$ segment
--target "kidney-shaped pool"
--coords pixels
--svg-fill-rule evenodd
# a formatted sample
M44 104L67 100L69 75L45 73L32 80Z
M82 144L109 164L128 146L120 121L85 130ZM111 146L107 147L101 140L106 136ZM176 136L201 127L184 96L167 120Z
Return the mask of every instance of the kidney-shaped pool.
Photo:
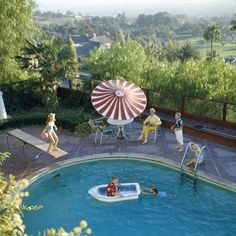
M38 211L24 212L24 221L26 225L26 232L30 235L37 235L38 232L51 227L57 228L61 226L67 230L69 230L78 225L80 220L84 219L88 221L89 225L92 229L95 236L131 236L182 235L236 235L236 194L199 180L196 190L192 189L188 184L181 184L179 172L153 163L133 160L102 160L82 163L58 169L45 175L32 183L27 189L30 193L30 197L24 200L25 204L41 204L45 207ZM141 186L148 187L152 185L158 186L159 191L166 191L167 197L144 195L140 195L139 199L112 203L106 203L97 201L88 194L88 190L93 186L110 182L111 176L118 176L120 182L138 182Z

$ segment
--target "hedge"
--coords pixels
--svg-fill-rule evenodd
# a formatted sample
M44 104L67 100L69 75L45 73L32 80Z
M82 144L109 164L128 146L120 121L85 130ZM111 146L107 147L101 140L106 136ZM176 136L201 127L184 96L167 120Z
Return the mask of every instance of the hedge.
M44 111L28 111L27 113L17 114L12 115L12 117L8 119L0 121L0 131L3 131L9 129L15 128L19 128L23 126L37 125L41 125L44 126L47 116L48 112ZM78 124L85 122L91 117L91 113L87 112L86 111L85 113L83 109L78 110L74 110L64 109L57 113L56 114L56 123L58 127L61 127L70 131L73 132Z

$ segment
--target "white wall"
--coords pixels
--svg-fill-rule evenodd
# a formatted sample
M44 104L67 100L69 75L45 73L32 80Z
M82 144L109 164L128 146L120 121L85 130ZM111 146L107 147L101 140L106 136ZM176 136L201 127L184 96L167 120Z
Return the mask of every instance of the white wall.
M5 119L7 119L7 115L3 99L3 94L0 90L0 120Z

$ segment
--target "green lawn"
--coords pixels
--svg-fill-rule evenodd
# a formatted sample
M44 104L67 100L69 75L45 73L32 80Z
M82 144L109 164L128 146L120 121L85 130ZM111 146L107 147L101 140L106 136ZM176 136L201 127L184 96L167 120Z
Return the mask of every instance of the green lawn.
M176 37L177 42L181 45L187 42L190 42L196 50L200 52L201 54L205 54L207 52L205 51L210 51L210 42L207 42L200 37L198 37L192 38L187 35L185 36L180 36ZM214 46L214 48L220 56L225 57L236 57L236 43L231 43L227 42L229 43L224 43L223 45L220 43L214 43L213 48Z
M48 25L53 24L64 25L68 22L72 22L76 19L73 17L42 17L34 16L34 20L36 24L43 25Z

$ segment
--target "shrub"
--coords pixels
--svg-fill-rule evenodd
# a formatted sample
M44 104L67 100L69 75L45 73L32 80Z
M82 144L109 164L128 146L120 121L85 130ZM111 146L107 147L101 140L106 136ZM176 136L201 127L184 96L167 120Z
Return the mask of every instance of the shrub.
M88 110L92 109L92 103L91 105L90 95L85 92L80 91L76 90L70 90L70 96L63 98L61 98L60 103L63 107L70 108L75 108L82 107L86 110ZM87 91L89 90L84 90Z
M78 136L81 137L83 137L90 134L91 133L91 129L88 123L89 122L83 122L79 124L75 127L75 129L73 133Z
M11 118L9 119L0 121L0 131L2 131L11 128L19 128L23 126L34 125L40 125L44 126L48 112L42 109L43 110L30 110L24 113L20 114L13 114ZM62 109L56 113L56 122L57 126L58 126L73 132L78 124L83 123L83 122L88 120L89 116L89 113L84 111L83 109L77 109L72 110L68 109Z
M30 206L23 205L23 198L29 196L29 192L25 191L25 189L29 184L28 180L24 179L17 181L14 176L10 175L7 177L3 176L0 171L0 236L21 236L25 235L25 226L22 217L23 210L31 211L34 210L39 210L44 206L38 206L34 205ZM88 226L87 221L81 219L79 226L73 228L70 232L66 232L62 227L58 229L53 228L45 230L42 234L38 232L38 235L51 236L69 235L73 236L77 236L88 235L92 234L92 230ZM0 169L3 161L10 157L10 153L0 153Z
M40 81L31 79L33 80L21 81L15 83L7 84L1 84L1 91L3 92L3 96L6 109L8 113L15 112L31 108L35 106L42 106L42 97L41 90L40 85L41 87Z

